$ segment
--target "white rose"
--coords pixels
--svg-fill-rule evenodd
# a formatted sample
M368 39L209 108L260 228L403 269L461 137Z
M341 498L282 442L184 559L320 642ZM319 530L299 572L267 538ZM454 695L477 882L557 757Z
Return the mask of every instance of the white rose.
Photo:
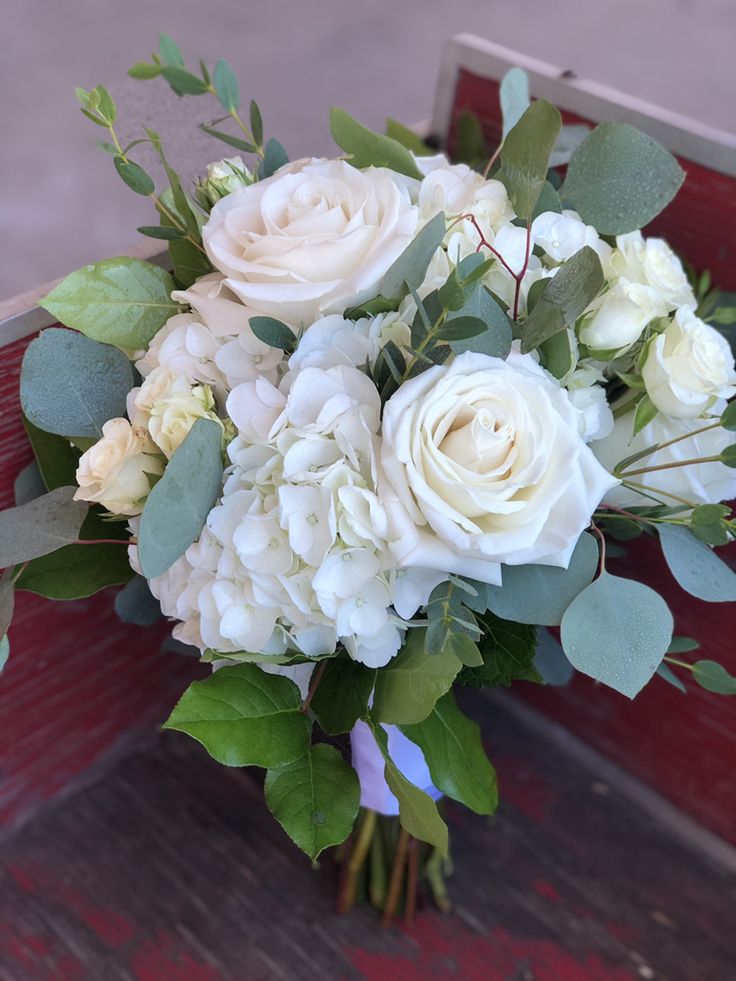
M171 457L187 436L198 418L207 418L220 423L214 411L214 404L211 392L206 386L197 386L186 393L176 393L155 403L151 411L148 427L151 437L167 458Z
M568 389L570 400L579 414L579 427L580 435L586 443L604 438L611 432L614 422L613 413L608 403L605 391L600 385L591 385L578 387L570 386Z
M627 282L652 287L669 312L683 305L695 309L696 300L680 260L664 240L657 238L644 238L639 230L615 238L617 247L611 255L609 270L612 275Z
M145 433L133 427L125 418L115 418L103 424L103 437L80 457L76 477L79 488L75 494L75 499L100 504L112 513L130 516L140 514L145 500L151 488L149 476L157 476L163 473L164 463Z
M433 166L419 186L418 203L422 219L428 220L440 212L444 212L450 219L465 213L472 213L482 228L496 227L500 222L513 218L513 213L504 184L494 179L487 180L464 164L450 165L445 161L444 165Z
M595 250L604 265L608 262L612 249L602 240L593 226L585 224L576 212L567 210L562 213L546 212L539 215L532 223L532 235L534 243L542 248L546 254L556 262L562 262L570 258L583 247L588 246Z
M666 315L667 309L655 292L650 287L619 282L594 301L579 331L579 340L593 351L624 351L637 341L646 327L654 318Z
M382 461L385 477L381 495L393 530L391 547L398 566L421 566L500 583L500 564L541 563L566 567L574 547L604 493L617 481L599 464L578 433L578 415L566 392L531 357L512 353L507 361L469 352L457 357L450 366L432 368L402 386L384 407Z
M686 418L701 415L718 398L728 399L736 393L736 372L734 368L734 358L728 343L718 331L702 321L687 307L681 307L665 331L656 337L649 346L642 372L648 395L658 409L671 416Z
M234 192L216 204L203 231L203 241L212 263L228 277L227 283L245 303L261 313L277 317L293 325L311 324L322 314L341 310L371 297L381 277L410 243L417 227L417 209L411 203L407 190L399 187L388 170L372 168L361 171L340 160L304 160L288 165L269 178Z
M631 477L631 482L648 487L651 494L670 505L684 501L694 504L719 503L736 497L736 470L716 461L673 467ZM590 445L593 451L604 466L612 470L625 458L656 443L665 443L719 421L717 417L710 419L675 418L660 414L633 438L633 411L616 419L613 430L608 437ZM719 455L733 440L733 435L719 426L690 436L663 448L632 465L632 469L640 469L646 466L653 467ZM645 506L654 504L651 498L621 484L607 491L604 502L619 507Z

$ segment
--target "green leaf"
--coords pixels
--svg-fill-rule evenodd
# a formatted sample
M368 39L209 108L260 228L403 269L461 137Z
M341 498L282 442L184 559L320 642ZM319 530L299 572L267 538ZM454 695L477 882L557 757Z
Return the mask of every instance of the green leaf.
M565 655L561 646L547 629L539 629L537 644L534 660L534 667L543 679L545 684L556 686L564 686L569 683L574 673L574 669Z
M441 855L446 857L448 852L448 830L437 809L435 802L423 791L408 781L391 759L388 752L388 738L382 726L370 726L385 762L384 775L387 785L398 801L400 825L412 836L437 848Z
M481 123L476 114L466 109L461 111L457 123L457 130L453 160L457 163L464 163L475 169L481 170L490 154Z
M48 554L76 540L89 506L84 502L73 500L75 487L60 487L24 505L0 511L0 568L7 568Z
M126 396L135 383L132 368L126 356L115 348L95 342L78 333L60 328L48 328L28 345L23 359L20 384L20 396L24 414L34 426L56 435L100 437L105 421L125 414Z
M103 86L98 84L94 90L97 96L97 110L102 117L110 124L114 123L117 115L115 103L108 90Z
M302 757L308 749L310 723L306 715L299 711L301 699L298 687L286 677L264 673L256 665L240 664L221 668L205 680L192 683L177 704L163 728L185 732L201 743L212 757L226 766L241 766L254 765L269 768L282 767Z
M736 468L736 444L732 444L724 448L720 455L720 461L725 465L731 468Z
M503 123L503 135L504 139L530 106L529 83L527 73L516 66L508 71L501 80L499 88L499 94Z
M663 662L658 666L656 673L662 678L674 687L683 693L687 693L686 687L682 681L671 669L667 663Z
M165 33L159 34L159 51L162 62L166 65L184 67L184 61L180 50L177 44Z
M118 616L123 622L141 626L150 626L156 623L162 618L162 614L159 602L152 594L145 578L135 574L115 597L115 610Z
M14 504L18 506L28 503L44 494L47 489L37 462L33 460L17 474L14 483Z
M14 587L6 572L0 579L0 637L5 637L10 626L12 619L14 608Z
M573 601L592 581L598 565L599 551L596 541L591 535L583 532L574 550L567 569L542 565L503 565L502 570L503 585L499 586L490 585L486 586L486 596L489 609L500 618L527 624L559 625L565 611Z
M267 178L271 176L278 170L289 162L289 157L282 145L276 139L269 139L265 148L263 160L261 166L261 178Z
M501 175L516 213L520 218L529 219L540 196L546 180L550 156L561 128L561 118L557 109L545 100L540 99L532 103L505 137L500 156L501 162Z
M261 112L257 103L251 99L249 110L250 127L254 139L257 145L261 145L263 141L263 122Z
M431 711L437 699L449 690L461 667L460 661L449 651L429 655L425 651L425 630L411 629L402 651L377 673L371 717L375 722L404 724L422 721Z
M657 416L658 410L656 406L647 395L643 395L637 402L634 416L633 431L632 436L636 436L643 429Z
M450 652L464 665L470 667L478 667L483 665L483 658L477 645L467 633L457 631L450 633L447 643Z
M186 232L173 226L160 225L162 226L138 226L137 231L141 234L156 239L165 240L169 241L186 238Z
M561 635L563 649L575 668L632 699L651 679L670 645L673 629L673 618L664 600L654 591L641 583L617 577L605 572L573 600L562 618Z
M160 65L151 64L143 62L137 62L128 70L127 74L131 77L138 80L148 80L156 77L161 74L162 68Z
M208 90L208 86L200 77L179 66L164 66L161 73L177 96L191 95L195 96L205 94Z
M577 320L604 286L604 276L599 257L591 247L585 246L568 260L549 281L522 328L522 352L528 353L565 328L573 328Z
M134 192L143 196L147 196L153 193L155 189L155 185L153 180L145 170L133 161L126 161L120 156L114 157L114 165L120 177Z
M456 355L468 350L504 359L508 356L513 338L512 324L506 313L485 287L481 286L471 295L462 308L463 315L479 317L485 324L484 332L465 340L452 340L450 346Z
M574 152L587 137L591 131L590 126L577 124L563 125L550 157L550 167L554 168L568 165Z
M209 513L215 505L221 491L223 467L222 452L222 427L211 419L200 418L196 420L188 435L174 453L161 478L152 489L143 509L138 536L138 555L143 575L148 579L153 579L168 570L173 564L199 536Z
M467 316L458 316L446 320L435 332L435 337L440 340L453 341L463 341L485 333L487 329L484 321L477 317Z
M562 197L566 206L577 211L585 223L592 224L602 235L620 235L643 227L665 208L674 197L684 179L684 173L673 156L653 139L626 123L605 122L596 127L576 149L570 161L562 189Z
M350 158L349 162L355 167L360 169L372 166L388 168L398 173L420 180L424 177L417 166L411 153L397 141L376 133L365 127L344 110L334 106L330 109L330 123L332 136L338 146L342 148Z
M493 814L498 806L498 792L496 774L484 751L479 727L459 710L451 691L438 700L429 716L420 723L401 726L401 732L422 749L434 785L445 794L479 814Z
M728 431L736 431L736 400L728 404L721 417L721 426Z
M442 244L446 229L446 221L444 213L440 212L429 221L396 260L392 264L383 276L377 288L377 294L390 300L402 298L413 289L417 289L423 281L430 263L436 251Z
M706 690L720 694L736 695L736 679L720 664L711 660L702 660L695 663L692 667L692 675L697 684Z
M225 110L229 113L237 110L240 103L238 82L229 64L223 59L219 59L215 66L213 74L213 81L218 99Z
M264 316L257 316L249 318L249 324L254 335L264 343L271 347L291 353L295 350L297 339L293 331L289 326L275 318Z
M429 156L433 155L435 151L424 142L415 131L389 116L386 120L385 133L386 136L402 145L416 156Z
M357 775L334 746L323 744L310 746L305 754L293 762L278 769L268 769L264 789L266 802L271 812L294 842L314 861L326 847L339 844L351 833L359 809L360 787Z
M0 672L4 669L8 659L10 651L8 635L4 635L0 640Z
M177 283L180 288L187 288L202 276L212 272L212 267L207 256L192 242L187 239L177 239L169 241L169 253L172 262ZM162 218L162 227L166 226Z
M174 284L170 274L156 265L131 257L116 257L86 266L69 275L41 301L40 305L65 325L81 332L94 340L129 350L144 349L164 323L181 309L170 297Z
M532 214L532 220L544 213L548 212L561 213L563 209L561 200L558 192L548 179L546 180L543 187Z
M736 601L736 574L713 551L711 547L700 540L688 529L682 526L661 523L658 527L662 550L671 572L682 588L692 595L709 602L729 602Z
M474 668L464 667L457 679L460 684L476 688L483 687L508 686L519 679L539 683L543 680L534 666L536 647L536 628L529 625L502 620L489 613L479 618L483 633L478 645L484 661L483 667Z
M204 124L200 124L200 128L204 132L235 148L239 149L244 152L253 153L257 149L253 144L238 137Z
M685 636L674 636L667 650L667 654L682 653L687 653L699 649L700 645L697 641L692 638Z
M133 575L128 558L128 550L125 544L91 544L87 545L69 545L29 562L16 581L17 588L54 600L71 600L89 597L107 587L126 583ZM90 541L119 538L123 542L127 542L129 534L124 524L103 520L100 512L93 508L89 512L82 525L78 536L80 540Z
M555 377L559 379L563 378L575 368L577 361L577 353L574 333L570 330L564 330L555 334L540 345L539 352L543 366Z
M376 671L368 668L345 655L342 655L329 662L312 698L311 707L321 728L330 735L335 735L350 732L359 718L367 713L369 700L375 683Z

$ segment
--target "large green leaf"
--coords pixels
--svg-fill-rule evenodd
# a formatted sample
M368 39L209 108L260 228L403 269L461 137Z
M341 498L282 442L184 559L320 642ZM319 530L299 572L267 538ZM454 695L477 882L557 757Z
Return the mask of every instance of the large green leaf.
M715 553L710 546L698 538L686 527L663 523L659 525L660 540L665 558L672 573L682 587L691 594L703 600L711 602L727 602L736 601L736 574Z
M28 346L23 360L20 384L20 396L24 414L33 425L49 433L69 437L100 437L104 423L110 419L124 415L127 395L134 383L132 367L125 355L115 348L93 341L79 333L59 328L51 328L44 331Z
M530 105L510 131L506 134L501 152L501 177L505 184L515 211L520 218L529 219L544 187L551 153L561 129L561 118L558 110L547 101L540 99Z
M393 762L389 754L387 734L382 726L372 726L372 731L385 761L384 775L387 785L398 801L400 825L411 835L434 846L444 857L448 854L448 831L446 825L440 816L435 803L430 796L409 781Z
M664 600L650 588L640 583L604 573L573 600L564 615L561 624L561 638L564 651L576 669L632 698L648 683L657 670L672 640L673 618Z
M404 649L377 673L371 717L375 722L404 724L420 722L430 713L437 700L449 690L462 664L450 650L430 655L425 652L425 630L410 629Z
M222 452L222 430L218 423L201 417L194 424L188 435L172 456L162 477L153 488L144 506L138 534L138 553L142 571L146 578L151 579L163 574L186 550L198 537L220 493L223 469Z
M458 678L459 683L477 688L482 687L510 686L514 681L522 680L540 683L543 679L534 667L536 647L536 630L534 626L503 620L490 613L478 618L483 634L478 644L484 663L482 667L464 667Z
M361 169L372 166L389 168L397 172L419 180L423 177L410 151L393 139L374 132L365 127L344 110L334 106L330 109L330 123L333 139L348 155L353 166Z
M129 350L145 348L167 319L180 311L181 307L170 298L174 283L170 274L158 266L131 257L116 257L86 266L70 274L41 301L40 305L65 325L75 329L95 340Z
M567 569L541 565L502 566L503 585L499 586L487 585L485 595L489 609L501 618L527 624L548 625L559 625L566 609L577 595L591 582L596 571L599 555L597 544L591 535L584 533L578 541Z
M40 429L24 417L23 424L33 450L36 461L47 490L52 490L59 486L74 485L76 481L76 471L81 453L68 439Z
M369 700L375 682L376 672L342 654L329 662L312 698L311 707L321 728L332 736L351 731L357 720L366 714Z
M484 751L479 727L459 710L451 691L438 700L430 715L420 723L400 727L405 736L421 748L434 785L445 794L480 814L493 814L498 804L498 791L495 771Z
M607 235L624 234L643 227L665 208L674 197L685 177L676 159L655 140L626 123L605 122L596 127L577 148L571 157L562 189L562 196L566 207L575 209L584 221L595 226L599 233Z
M128 558L128 551L123 542L130 538L124 523L104 521L93 507L84 521L78 536L80 540L121 539L121 544L68 545L49 554L35 559L28 563L16 582L17 588L56 600L68 600L84 598L110 586L125 583L134 576Z
M78 539L81 526L88 511L88 504L73 500L75 489L71 487L60 487L19 507L0 511L0 568L7 568L48 554Z
M556 275L550 279L522 328L522 352L528 353L564 329L574 327L577 320L603 288L605 280L600 260L596 252L590 246L585 246L560 267Z
M292 840L314 861L325 848L341 843L350 834L359 809L360 797L360 786L357 775L334 746L323 744L310 746L306 753L293 762L277 769L268 769L264 788L266 804Z
M203 745L213 758L227 766L255 765L270 768L281 767L303 756L308 748L310 721L300 710L301 697L297 686L286 677L267 674L254 665L241 664L219 669L205 680L192 683L180 699L164 727L187 733Z

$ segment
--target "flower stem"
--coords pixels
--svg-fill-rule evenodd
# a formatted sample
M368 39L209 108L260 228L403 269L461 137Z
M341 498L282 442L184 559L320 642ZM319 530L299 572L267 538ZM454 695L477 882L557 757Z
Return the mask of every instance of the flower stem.
M409 842L408 848L407 865L407 882L406 891L405 914L404 918L406 926L412 926L416 910L418 878L418 840L412 837Z
M312 700L322 678L327 667L328 660L325 657L313 673L310 683L307 695L300 707L300 711L305 714L308 713Z
M721 459L720 455L708 456L710 457L695 458L647 467L630 470L626 470L621 473L621 477L624 478L665 470L711 462L719 462Z
M376 829L377 813L369 809L365 809L362 820L350 854L347 860L347 866L344 882L338 900L338 913L346 913L351 909L355 902L359 875L366 861L374 834Z
M389 927L397 908L403 880L409 842L409 833L402 827L400 831L390 878L388 892L382 922L383 927Z

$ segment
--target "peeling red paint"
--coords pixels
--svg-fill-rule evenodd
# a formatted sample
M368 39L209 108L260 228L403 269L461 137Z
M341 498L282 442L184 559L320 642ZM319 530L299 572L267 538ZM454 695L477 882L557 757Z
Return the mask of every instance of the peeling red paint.
M555 903L558 903L562 901L562 897L556 888L550 883L544 880L538 879L532 883L532 889L540 896Z
M163 931L159 931L154 940L140 948L133 957L131 964L132 975L138 981L221 981L223 976L214 966L195 959L179 940ZM248 977L245 972L242 977Z

